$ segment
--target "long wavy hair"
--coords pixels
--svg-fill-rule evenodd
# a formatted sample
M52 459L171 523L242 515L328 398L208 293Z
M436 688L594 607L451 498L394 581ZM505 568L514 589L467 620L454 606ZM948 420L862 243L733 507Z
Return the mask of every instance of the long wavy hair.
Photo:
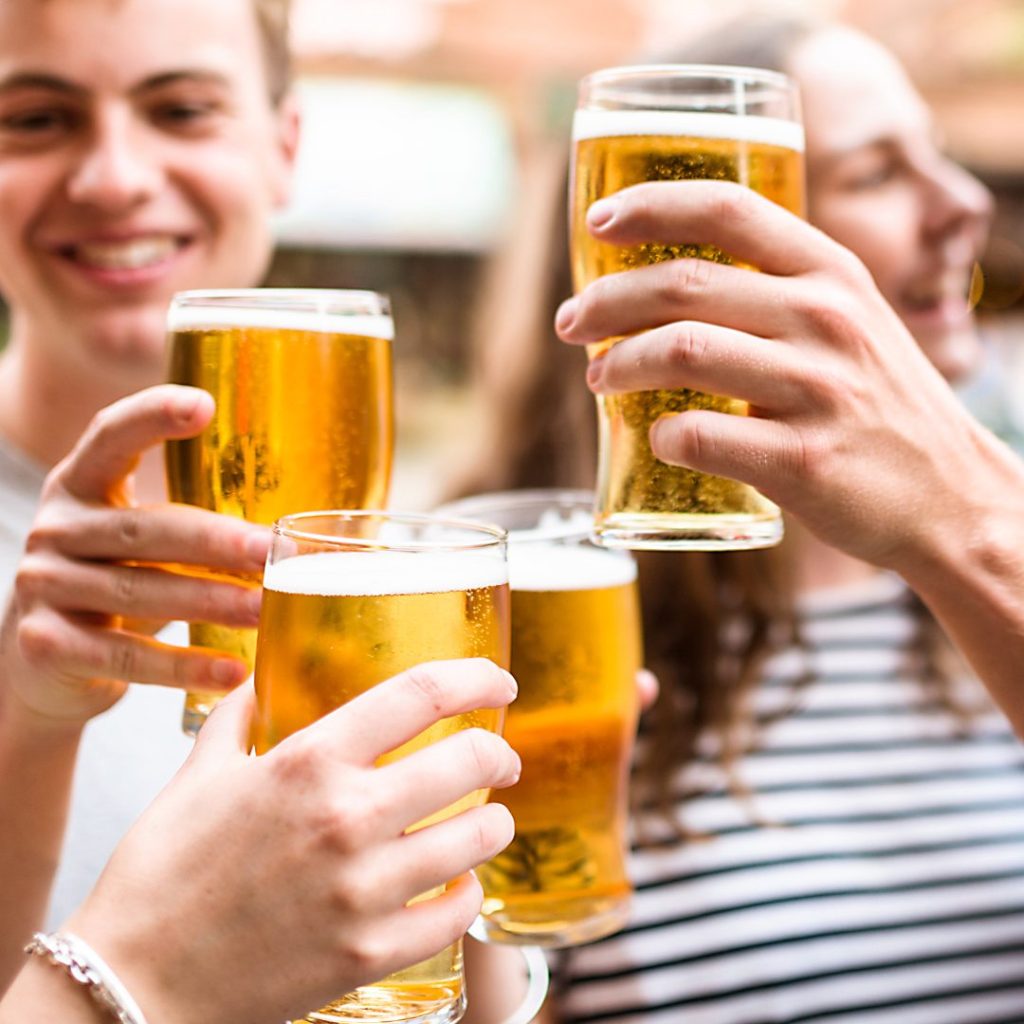
M709 734L737 794L744 788L734 769L738 757L759 742L750 702L766 658L791 645L802 646L796 611L793 545L784 541L778 548L746 552L642 553L638 556L647 665L660 677L660 696L645 717L634 778L634 801L659 810L686 836L678 817L679 795L672 783L678 770L696 758L698 740ZM566 170L564 152L543 154L530 171L517 240L496 259L478 333L476 377L491 417L482 430L479 456L453 488L458 494L531 487L590 487L595 477L597 427L594 400L584 385L585 357L580 349L558 343L551 327L556 306L572 292L567 255ZM765 16L738 20L671 56L671 60L785 69L796 46L822 24L814 19ZM913 653L942 693L949 676L941 631L922 605L915 602L918 627Z

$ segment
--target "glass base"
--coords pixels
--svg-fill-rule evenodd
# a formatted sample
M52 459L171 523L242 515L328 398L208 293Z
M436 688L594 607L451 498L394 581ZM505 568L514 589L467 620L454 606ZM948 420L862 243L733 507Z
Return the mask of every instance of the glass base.
M561 915L549 910L536 920L529 920L521 913L515 915L500 911L478 916L469 930L470 936L482 942L514 945L535 946L550 949L566 948L593 941L621 930L628 919L630 907L629 898L603 906L600 911L575 919L568 915Z
M186 694L181 726L183 732L188 736L195 737L218 701L225 695L221 693L191 692Z
M411 989L400 992L385 987L367 986L328 1006L308 1014L304 1019L290 1024L353 1024L357 1022L375 1022L379 1024L455 1024L463 1018L466 1008L465 990L439 999L436 987L426 989L422 998L417 998Z
M599 513L592 535L594 542L604 547L643 550L688 550L699 551L748 550L776 546L785 532L781 516L759 517L741 515L647 514L615 513L603 516Z

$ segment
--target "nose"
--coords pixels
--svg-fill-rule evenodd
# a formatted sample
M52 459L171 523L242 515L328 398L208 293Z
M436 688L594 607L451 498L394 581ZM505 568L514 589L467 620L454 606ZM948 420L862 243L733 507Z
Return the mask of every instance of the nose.
M925 221L926 230L934 237L961 235L969 236L977 252L983 243L993 214L993 199L987 187L967 170L950 160L940 156L927 168L922 170L928 191Z
M83 147L80 158L72 170L67 185L68 195L72 201L110 213L125 212L143 203L157 192L163 179L162 170L150 152L143 134L136 131L128 111L106 111L95 121Z

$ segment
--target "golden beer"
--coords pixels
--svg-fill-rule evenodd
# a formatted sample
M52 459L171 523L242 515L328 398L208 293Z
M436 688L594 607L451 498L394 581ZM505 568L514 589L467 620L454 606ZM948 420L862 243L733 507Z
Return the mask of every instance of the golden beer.
M641 663L641 634L635 567L631 560L587 546L517 545L514 532L510 544L510 579L512 587L512 670L519 684L519 695L506 716L505 737L522 758L521 781L501 796L516 820L513 844L477 871L485 892L482 929L487 939L563 947L615 931L625 922L631 891L625 864L629 762L637 725L636 673Z
M705 111L700 109L577 109L575 120L570 233L574 286L577 292L600 276L680 257L697 257L731 264L730 256L710 246L651 243L621 248L595 240L586 229L585 214L594 202L638 182L713 179L740 182L796 213L804 212L803 137L801 124L789 118ZM751 548L777 543L783 531L777 507L746 484L662 463L651 452L648 430L659 418L698 408L743 415L748 411L744 402L684 389L649 391L598 397L600 453L596 531L602 543L632 547ZM611 339L591 348L592 357L619 339ZM741 69L721 69L726 79ZM650 69L653 78L671 69ZM697 69L707 78L714 69ZM764 73L772 81L785 78Z
M380 550L373 539L361 551L355 539L352 550L311 550L267 564L255 672L258 711L254 727L254 746L261 754L294 732L380 682L424 661L483 656L507 668L509 637L507 567L489 551L472 558L466 552ZM350 993L304 1018L310 1022L393 1021L458 1021L464 1008L461 942L425 962ZM478 727L496 731L501 727L501 711L484 709L445 719L381 759L381 763L393 761L463 728ZM414 826L418 828L484 802L488 793L478 791ZM328 515L287 517L285 523L314 524ZM316 525L299 525L298 531L316 530Z
M391 322L383 298L372 293L288 292L281 298L272 290L226 294L220 303L217 293L184 293L170 312L170 382L202 387L214 396L217 408L210 424L198 437L168 443L165 450L170 499L269 525L284 514L309 508L381 508L387 500L393 445ZM226 651L253 663L256 631L209 624L191 624L190 643ZM212 694L188 694L185 721L186 731L196 731L217 696ZM342 315L329 305L354 296L361 312ZM303 305L327 302L326 312ZM250 578L258 586L259 573Z
M523 761L520 782L500 795L516 821L515 838L507 849L476 871L486 893L481 916L470 931L486 941L560 947L591 940L620 929L628 914L632 889L626 872L628 778L637 721L637 672L643 660L636 564L626 553L604 550L589 542L594 498L590 492L542 489L479 495L443 507L441 513L496 524L509 530L509 570L512 593L512 667L520 692L506 715L505 736Z

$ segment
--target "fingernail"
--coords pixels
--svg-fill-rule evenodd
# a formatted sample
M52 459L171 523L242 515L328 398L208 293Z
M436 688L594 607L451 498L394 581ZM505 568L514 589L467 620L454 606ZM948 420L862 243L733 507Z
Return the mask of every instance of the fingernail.
M512 674L506 671L505 675L509 684L513 699L518 695L518 683Z
M661 434L665 432L668 428L667 422L671 417L665 416L656 421L649 429L649 440L653 450L660 446L661 440Z
M612 199L602 199L591 205L587 213L587 223L589 228L599 230L605 228L613 219L619 205Z
M577 298L573 297L563 302L556 313L555 324L556 330L561 333L570 330L576 319L578 312L579 303Z
M597 389L603 375L604 365L606 358L604 354L601 354L592 359L587 368L586 375L586 382L589 388L595 390Z
M258 622L262 604L262 589L254 589L246 595L247 605L251 618L254 622Z

